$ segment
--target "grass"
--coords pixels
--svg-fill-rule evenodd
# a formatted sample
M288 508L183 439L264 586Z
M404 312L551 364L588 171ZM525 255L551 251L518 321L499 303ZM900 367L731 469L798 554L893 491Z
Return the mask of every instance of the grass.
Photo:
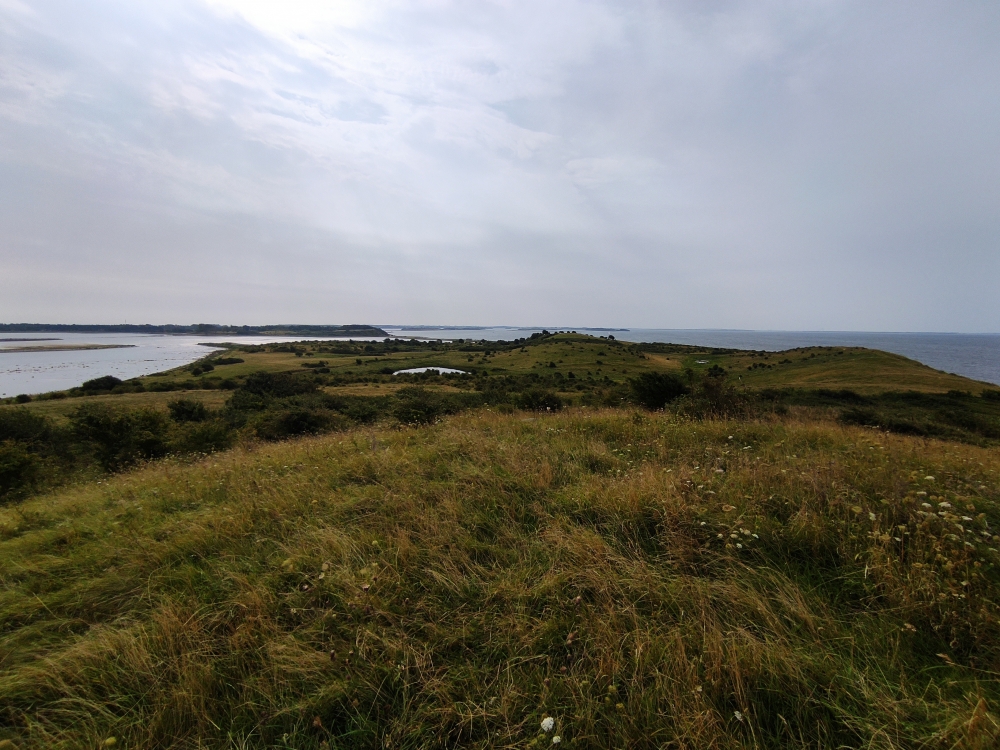
M819 419L685 420L669 415L589 408L542 416L478 409L425 428L369 427L287 443L247 446L192 462L172 460L0 508L0 737L19 747L116 747L231 748L541 747L552 743L538 728L547 715L567 748L740 748L751 747L990 748L1000 741L1000 610L997 603L1000 460L996 450L882 433Z
M111 394L87 396L75 398L38 400L14 407L28 409L37 414L52 418L59 424L66 423L70 414L83 405L93 405L112 406L122 409L148 408L163 412L167 412L167 404L180 398L198 401L213 409L221 408L229 394L223 391L203 390L191 390L181 394L177 392L151 392Z
M357 351L338 353L322 342L306 342L287 352L288 345L235 348L212 356L242 358L243 363L223 365L208 373L193 377L186 367L165 374L140 379L145 385L174 383L215 381L243 377L255 371L282 372L302 372L304 367L323 359L333 376L378 377L386 367L392 370L431 366L440 366L498 375L539 373L545 375L574 373L576 378L607 378L618 383L647 371L678 372L689 368L698 373L716 364L729 370L733 378L752 388L851 388L861 393L901 390L944 393L950 390L964 390L977 394L990 385L933 369L899 355L869 349L845 347L812 347L774 353L711 349L683 346L621 342L579 334L558 334L517 345L499 341L473 344L436 343L413 347L404 342L393 342L388 346L376 343L376 351L365 353L363 344L356 344ZM393 345L403 351L390 351Z

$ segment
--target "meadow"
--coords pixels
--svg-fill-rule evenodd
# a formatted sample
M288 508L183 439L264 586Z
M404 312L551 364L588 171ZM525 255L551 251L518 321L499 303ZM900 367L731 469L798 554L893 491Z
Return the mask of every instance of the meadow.
M992 748L1000 742L1000 454L991 435L998 401L988 387L877 353L804 350L775 355L626 344L566 335L515 344L422 344L338 353L305 343L296 351L232 350L213 358L245 361L186 371L0 407L0 429L45 429L49 447L38 466L64 466L60 481L38 482L0 505L0 747L274 748L499 747L660 748ZM163 454L103 465L94 414L161 433ZM966 418L946 440L849 418L856 409L915 426L949 425L948 412ZM179 450L191 430L226 424L226 445L216 450ZM381 369L429 364L462 367L469 376L392 376ZM645 409L646 383L683 387L657 410ZM291 436L266 432L282 421L309 427ZM870 368L882 366L889 386L875 391ZM30 454L31 442L18 437L3 444Z

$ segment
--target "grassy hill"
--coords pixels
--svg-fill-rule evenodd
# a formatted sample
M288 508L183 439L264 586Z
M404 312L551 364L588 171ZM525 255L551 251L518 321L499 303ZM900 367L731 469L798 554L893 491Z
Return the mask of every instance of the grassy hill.
M125 382L101 377L78 389L0 406L0 747L288 748L535 747L626 748L993 748L1000 740L1000 391L893 355L861 349L816 348L766 353L622 342L560 333L511 342L327 342L231 347L176 371ZM435 365L463 369L467 375L392 375L398 369Z
M628 410L578 409L536 416L479 409L424 428L364 427L297 441L237 449L189 463L173 459L0 508L0 736L20 747L212 747L544 747L558 734L566 748L904 747L988 748L1000 741L1000 610L997 603L1000 458L995 450L794 419L696 421ZM543 717L556 720L552 733L539 731Z

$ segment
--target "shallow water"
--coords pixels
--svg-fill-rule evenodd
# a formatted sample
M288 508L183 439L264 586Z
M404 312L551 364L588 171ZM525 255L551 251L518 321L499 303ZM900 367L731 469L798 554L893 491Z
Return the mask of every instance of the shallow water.
M0 398L21 394L34 394L77 387L87 380L106 375L127 379L186 365L215 350L204 343L226 341L227 337L214 336L127 334L28 333L21 335L6 333L0 347ZM71 345L94 344L128 346L124 348L94 350L9 352L3 351L42 337L50 339L40 343L48 346L63 344ZM269 337L247 336L227 339L243 344L300 341L303 337ZM310 336L310 340L345 340L331 338L317 339Z
M464 371L452 368L440 367L419 367L417 368L412 368L395 371L392 375L409 374L418 374L430 371L437 372L441 374L468 374Z

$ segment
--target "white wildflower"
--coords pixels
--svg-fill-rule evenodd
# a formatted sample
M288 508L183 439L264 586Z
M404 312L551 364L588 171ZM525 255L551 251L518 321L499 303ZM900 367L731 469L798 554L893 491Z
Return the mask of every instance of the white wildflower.
M547 733L553 730L555 725L555 721L553 717L546 716L548 717L544 717L541 723L541 730Z
M734 711L734 716L738 721L742 722L744 717L742 713L738 710Z
M554 735L552 739L552 743L553 745L557 745L561 743L562 739L560 735Z

